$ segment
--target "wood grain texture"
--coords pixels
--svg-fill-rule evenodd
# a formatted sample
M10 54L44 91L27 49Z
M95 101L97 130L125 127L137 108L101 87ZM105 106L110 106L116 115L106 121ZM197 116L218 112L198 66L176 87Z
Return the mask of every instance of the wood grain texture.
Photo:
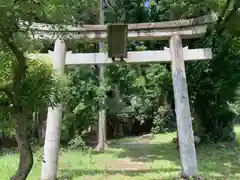
M161 22L142 23L134 24L128 24L128 40L156 40L154 39L163 40L168 40L171 36L176 34L180 34L182 38L194 38L201 37L206 31L208 25L214 23L216 19L213 18L213 16L204 16L197 18L184 20ZM31 37L37 39L54 40L60 37L63 39L74 39L83 41L92 42L107 41L107 25L82 25L78 26L62 25L51 24L33 23L29 25L27 22L22 22L20 26L23 31L28 30Z
M174 28L155 28L147 29L147 28L136 30L128 29L128 39L129 41L140 40L168 40L171 36L176 34L180 34L183 39L195 38L202 37L205 33L207 28L207 24L202 24L204 25L189 26ZM106 42L107 40L107 31L105 30L95 30L93 29L85 31L72 31L64 30L66 31L56 29L54 30L43 31L41 30L31 30L31 33L29 33L30 37L34 38L35 39L39 39L51 41L60 38L67 40L80 40L83 42Z
M197 162L196 152L195 148L193 132L192 125L192 117L191 119L189 100L187 86L186 76L184 62L184 58L182 44L181 39L179 35L173 35L170 40L170 48L172 60L172 78L174 91L175 107L177 123L177 126L179 138L180 154L182 171L183 175L188 177L193 176L197 176L198 171Z
M196 18L188 19L172 21L157 22L143 23L128 24L128 30L141 30L145 29L149 30L154 29L178 28L180 28L192 26L204 25L212 23L214 23L216 20L213 16L209 15L205 15L207 16L203 16ZM32 23L29 29L33 30L44 31L56 31L56 30L68 32L72 32L76 31L82 33L80 32L93 31L106 31L108 25L102 25L104 24L96 25L80 25L76 26L66 25L48 24L38 23ZM23 22L22 25L23 30L25 26L29 28L29 24L27 22Z

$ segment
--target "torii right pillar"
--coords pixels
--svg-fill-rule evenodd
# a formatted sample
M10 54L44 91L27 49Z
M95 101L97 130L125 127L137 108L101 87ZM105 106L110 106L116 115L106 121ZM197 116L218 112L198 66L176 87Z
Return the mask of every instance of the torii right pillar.
M184 61L183 50L182 43L180 35L173 35L170 39L170 49L172 60L172 77L174 92L175 108L177 123L178 137L179 141L182 175L188 177L192 177L190 176L196 177L198 172L197 160L193 134L192 121L190 110L189 100L187 86L186 75Z

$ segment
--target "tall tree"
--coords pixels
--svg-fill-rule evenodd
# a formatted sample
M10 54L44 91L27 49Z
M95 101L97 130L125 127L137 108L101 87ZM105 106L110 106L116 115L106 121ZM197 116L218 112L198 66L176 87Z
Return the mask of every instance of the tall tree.
M25 55L25 52L29 52L37 47L35 41L29 38L28 26L34 21L49 22L48 18L49 14L46 14L46 10L49 5L47 1L35 2L37 1L23 1L12 0L8 1L0 1L0 12L1 16L0 21L0 29L1 49L4 53L1 59L3 61L7 59L8 67L0 70L3 75L0 82L1 102L1 108L3 107L7 110L10 119L14 125L16 138L18 144L20 156L18 169L12 179L15 180L25 180L27 177L33 165L33 158L30 143L30 133L29 129L32 122L30 118L33 112L49 105L54 107L59 100L59 95L57 89L58 85L52 75L51 66L41 62L40 64L32 64ZM52 8L50 13L54 14ZM3 76L7 74L9 75L7 77Z
M31 21L37 18L41 14L41 10L38 4L32 1L23 2L21 1L0 1L1 5L0 8L1 13L0 24L0 37L2 41L2 47L8 47L3 49L7 54L12 55L13 62L10 67L11 68L10 75L11 78L6 81L0 83L0 91L5 93L7 102L7 109L10 114L10 118L15 125L15 133L18 144L20 155L19 165L16 174L10 179L17 180L24 180L27 176L31 169L33 163L33 159L29 139L27 117L33 107L41 103L45 103L40 100L46 100L46 98L36 98L41 101L35 101L36 99L28 93L27 89L29 85L28 79L27 72L30 70L27 63L27 59L24 54L25 49L26 50L30 48L23 45L27 42L23 40L24 35L21 30L20 21L21 20ZM38 96L39 91L33 94ZM40 92L44 89L39 88ZM42 94L45 96L47 94Z

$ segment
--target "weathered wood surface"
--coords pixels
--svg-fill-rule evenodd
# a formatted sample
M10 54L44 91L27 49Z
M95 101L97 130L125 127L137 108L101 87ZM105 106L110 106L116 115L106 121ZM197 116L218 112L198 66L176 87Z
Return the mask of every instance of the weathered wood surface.
M204 34L205 34L207 27L207 25L201 25L199 26L195 26L179 28L160 29L144 30L128 30L128 39L129 41L140 40L165 40L169 39L172 35L176 34L180 34L182 38L186 39L191 38L196 38L200 37ZM56 31L35 31L34 34L33 38L38 39L49 40L53 40L60 37L63 39L67 40L68 39L72 39L79 40L87 42L100 42L98 41L106 42L107 40L107 32L105 31L97 31L99 30L94 31L80 32L76 31L64 32L58 31L54 30Z
M170 37L175 34L180 34L182 38L194 38L202 36L206 31L208 24L216 22L213 16L205 16L201 17L192 19L175 21L159 22L148 23L128 24L128 40L147 40L158 39L158 40L171 38ZM60 36L66 39L80 39L83 41L93 42L102 41L107 41L107 25L85 25L79 26L59 25L55 25L38 23L34 23L28 28L34 33L34 38L45 39L55 39ZM22 30L26 29L26 23L22 23Z
M111 58L127 58L127 43L128 43L127 39L128 33L127 24L123 24L115 25L116 24L108 26L108 33L107 31L108 37L108 57Z
M138 51L128 52L128 58L126 58L124 62L127 63L152 63L167 62L171 62L172 60L171 53L169 49L165 48L165 50L153 51ZM66 56L65 66L66 65L74 65L87 64L91 65L96 64L104 64L117 63L121 63L123 62L117 61L113 62L111 58L108 58L108 54L106 53L79 53L73 54L69 51ZM183 57L185 61L189 61L202 60L211 59L212 57L212 53L211 48L199 49L192 49L184 48L183 53ZM49 54L51 54L53 53L50 50L48 54L28 54L27 56L32 59L36 59L37 60L43 58L50 58Z
M183 51L181 39L179 35L176 35L170 38L170 48L172 60L172 76L174 92L175 106L178 133L180 150L180 154L182 170L183 174L188 177L193 176L197 176L198 171L197 162L196 152L195 148L193 132L192 125L192 117L191 119L189 100L187 87L187 83L184 62L184 51Z
M107 146L107 134L106 127L107 129L106 118L106 112L105 103L105 99L102 99L99 103L99 107L98 112L99 116L98 117L98 125L99 123L98 130L98 143L96 147L97 150L100 151L105 150L105 149ZM105 64L104 66L103 64L99 66L99 87L104 86L105 76ZM100 24L104 24L104 7L105 2L104 0L100 0L100 11L99 22ZM102 52L104 47L104 43L103 42L99 42L99 52Z
M205 25L210 23L214 23L216 20L213 16L209 15L205 16L204 16L196 18L181 20L172 21L156 22L142 23L128 24L128 30L141 30L145 29L147 30L156 29L177 28L193 26L201 25ZM66 25L43 24L44 23L35 23L31 24L30 29L34 30L45 31L55 31L55 30L71 32L76 31L82 33L80 32L93 31L107 31L107 25L80 25L76 26ZM25 26L29 26L27 22Z
M58 106L53 108L51 107L48 108L47 118L46 131L44 147L44 154L42 167L41 180L45 180L56 179L57 175L58 163L60 140L60 128L62 116L62 106L60 103ZM52 60L53 68L58 74L63 75L64 73L64 68L66 53L66 47L64 41L60 40L56 40L55 44L54 51L51 55Z

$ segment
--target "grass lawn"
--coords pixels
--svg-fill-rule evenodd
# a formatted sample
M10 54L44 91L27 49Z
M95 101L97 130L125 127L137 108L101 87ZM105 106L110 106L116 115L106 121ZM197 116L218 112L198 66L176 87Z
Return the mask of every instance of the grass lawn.
M156 135L153 139L143 138L134 138L121 140L110 144L109 148L103 153L99 153L89 150L88 152L74 151L66 151L62 150L59 165L59 176L67 179L76 180L151 180L172 179L180 173L180 167L179 154L175 146L171 141L176 134L172 133ZM240 179L240 148L233 145L220 144L216 145L202 145L197 148L199 170L200 174L208 180L235 180ZM17 167L18 161L18 154L6 154L0 157L0 170L1 180L9 180ZM35 154L35 163L28 180L38 180L40 176L41 166L40 158L41 154L41 150ZM238 140L240 143L240 126L236 128Z

